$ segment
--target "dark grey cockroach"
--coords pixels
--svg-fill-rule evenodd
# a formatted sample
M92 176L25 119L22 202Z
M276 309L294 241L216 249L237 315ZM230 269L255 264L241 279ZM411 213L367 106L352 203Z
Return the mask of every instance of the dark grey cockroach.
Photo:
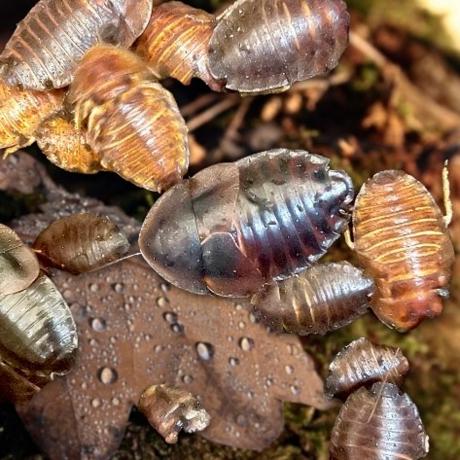
M73 363L77 350L78 342L76 326L69 308L64 299L52 281L46 275L40 275L31 286L20 292L0 297L0 359L18 369L25 368L30 372L36 371L44 374L67 372Z
M256 154L233 163L218 164L205 169L190 179L175 186L159 199L148 214L141 230L139 241L141 251L147 261L162 277L179 287L198 294L205 294L211 291L219 295L239 297L256 293L265 283L286 278L307 268L319 259L338 238L347 225L354 186L346 173L329 169L329 162L326 158L303 151L279 149Z
M246 93L259 93L281 91L289 88L294 82L325 74L336 66L348 43L349 17L345 3L341 0L237 0L221 15L211 38L209 48L209 68L213 78L223 81L228 89Z
M338 394L349 394L357 388L361 386L379 381L384 381L396 384L400 383L405 375L409 370L409 362L400 349L374 344L364 337L354 341L345 347L334 359L329 367L329 374L326 381L326 391L329 396L334 396Z
M40 0L20 23L0 56L0 76L9 84L42 91L46 89L65 87L71 82L76 65L90 47L99 42L108 42L128 48L147 26L152 8L152 0Z
M343 405L337 418L332 434L330 445L330 460L417 460L426 456L429 449L429 439L426 434L416 406L407 394L401 393L397 386L390 383L384 383L378 382L369 390L363 387L352 394Z
M256 311L256 315L261 316L264 323L276 330L282 330L299 335L318 334L323 334L347 325L366 312L369 306L369 301L374 289L373 280L363 275L362 271L346 262L318 264L296 276L271 284L253 297L252 302Z

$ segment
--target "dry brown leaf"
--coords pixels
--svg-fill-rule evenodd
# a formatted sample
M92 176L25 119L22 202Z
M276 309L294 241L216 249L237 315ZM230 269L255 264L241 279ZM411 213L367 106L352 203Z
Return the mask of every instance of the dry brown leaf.
M197 396L212 418L211 426L201 434L209 440L238 447L260 450L269 445L280 433L283 426L282 401L293 401L324 409L329 403L324 399L323 385L314 368L313 361L302 349L297 337L270 334L241 304L208 296L195 296L165 284L141 259L125 260L98 272L76 276L57 271L52 271L52 277L71 307L78 327L81 346L79 362L72 373L51 383L35 396L30 404L18 406L23 419L36 441L51 459L106 459L118 446L127 423L131 406L137 403L143 391L150 385L165 384L184 389ZM58 196L58 200L42 206L43 213L16 221L16 229L25 240L29 241L61 211L83 212L86 203L93 209L102 206L95 200L78 199L58 189L48 192L48 199ZM132 221L118 212L119 220L126 234L132 228Z

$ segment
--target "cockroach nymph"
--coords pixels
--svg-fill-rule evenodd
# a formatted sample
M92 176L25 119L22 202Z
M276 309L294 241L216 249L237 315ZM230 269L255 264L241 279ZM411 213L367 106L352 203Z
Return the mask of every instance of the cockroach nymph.
M262 321L273 329L301 335L316 334L323 334L345 326L367 311L374 286L372 279L364 276L361 270L346 262L318 264L297 275L269 285L250 300L254 306L256 315L261 317Z
M148 61L153 71L158 78L174 77L184 84L188 85L192 78L196 77L201 79L213 89L220 90L222 85L215 81L208 70L208 51L209 41L215 26L216 20L214 16L200 9L197 9L178 1L171 1L154 8L150 21L145 31L139 38L135 45L135 51Z
M66 101L75 107L75 128L85 130L88 144L99 160L102 169L112 171L139 186L150 190L161 191L178 182L188 169L189 154L187 129L173 96L158 83L146 63L129 51L106 45L97 45L88 52L79 64Z
M429 439L425 432L422 421L419 415L417 408L407 394L401 393L398 387L393 384L380 382L373 385L370 390L362 387L351 395L343 405L337 418L332 433L330 445L330 460L398 460L402 459L417 460L426 456L429 449Z
M63 373L69 370L75 359L78 343L76 327L71 312L64 299L52 281L46 276L42 274L28 288L16 293L0 297L0 359L18 370L23 368L42 374Z
M152 10L152 0L40 0L20 23L0 56L0 75L8 84L41 91L53 88L61 88L70 84L76 65L90 47L99 42L107 42L126 47L130 46L146 27Z
M0 78L0 149L5 149L6 154L12 153L35 142L35 134L38 127L43 120L61 108L65 94L63 90L48 91L44 92L29 90L21 90L17 88L8 86Z
M220 16L210 42L209 53L209 67L213 77L224 82L226 88L244 93L263 93L286 90L295 82L326 74L336 66L348 43L349 15L343 0L266 0L237 0Z
M358 388L379 381L388 382L396 384L400 383L409 370L409 363L406 357L402 354L401 350L396 348L374 344L364 337L354 341L345 347L334 359L329 367L329 374L326 380L326 392L331 397L338 395L347 395Z
M424 186L413 177L401 171L388 170L378 173L363 186L357 197L353 214L354 248L363 267L376 281L376 291L372 303L373 312L386 324L401 331L406 331L416 326L425 318L433 317L440 314L443 307L442 298L446 296L454 257L454 250L446 228L449 218L445 219L433 198ZM445 184L445 191L449 186Z
M181 288L199 294L213 293L224 296L241 297L255 293L272 280L281 280L306 269L319 259L339 237L347 225L353 193L352 181L346 173L329 169L329 162L326 158L303 151L279 149L255 154L233 163L223 163L206 168L188 180L177 185L161 197L151 209L141 229L139 241L141 251L146 260L163 278Z

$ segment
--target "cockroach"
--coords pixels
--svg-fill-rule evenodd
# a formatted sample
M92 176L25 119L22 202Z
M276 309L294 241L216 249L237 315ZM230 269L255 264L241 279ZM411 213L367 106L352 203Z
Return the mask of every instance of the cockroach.
M154 8L150 21L146 29L135 44L135 49L150 65L155 74L159 78L173 77L182 83L188 85L194 77L200 78L213 89L220 90L222 85L213 79L208 70L208 46L216 21L214 16L200 9L195 8L177 1L171 1Z
M413 177L401 171L389 170L378 173L363 186L357 197L353 215L354 243L348 242L355 249L361 264L376 281L376 293L373 298L372 307L379 319L389 326L404 332L416 326L425 318L430 318L440 314L443 308L442 298L448 295L448 287L454 255L453 247L446 228L451 217L444 218L438 206L431 195L424 186ZM448 183L446 179L445 183L446 203L448 203Z
M57 113L43 121L38 128L35 134L36 141L40 149L50 162L59 167L67 171L88 174L93 174L103 169L96 154L88 145L86 139L86 134L74 126L65 113Z
M5 149L6 154L12 153L35 142L35 133L38 127L43 120L61 108L64 100L64 91L58 90L43 92L28 90L22 90L9 86L0 79L0 149Z
M305 270L320 258L338 238L347 225L353 193L353 184L346 173L329 169L329 159L303 151L280 149L260 153L244 158L234 163L223 163L206 168L188 180L178 184L161 197L151 209L141 229L139 241L141 252L152 268L168 281L181 288L199 294L214 293L222 296L241 297L256 293L265 284L274 280L280 280Z
M214 79L223 81L227 89L238 91L242 93L263 93L287 90L295 82L326 74L336 66L348 43L349 17L345 3L341 0L265 0L237 0L219 17L209 44L209 69Z
M379 381L388 382L396 384L400 383L409 370L409 362L400 349L374 344L364 337L361 337L348 345L335 357L329 367L329 374L326 380L326 391L329 396L332 397L338 394L343 395L347 395L358 388Z
M150 190L161 191L179 181L188 169L189 153L187 129L173 96L158 83L147 65L138 57L129 51L106 45L97 45L86 54L78 66L68 96L67 103L75 106L75 128L85 130L88 144L99 159L102 168L114 172L137 185Z
M130 246L127 238L108 217L104 217L89 213L81 213L61 218L52 223L38 235L32 247L47 264L75 274L83 273L103 266L119 258L127 252Z
M257 316L261 316L263 322L276 330L281 330L298 335L323 334L348 325L367 311L374 286L373 280L363 275L362 271L346 262L318 264L297 275L270 285L251 298Z
M333 429L330 445L330 460L399 460L403 459L412 460L420 459L426 456L429 450L429 439L426 434L416 406L406 393L401 393L395 384L378 382L370 390L362 387L351 395L343 405L338 416Z
M52 88L61 88L70 84L77 64L89 48L98 42L107 42L128 48L144 30L151 14L152 0L40 0L20 23L0 56L0 75L8 84L41 91Z
M69 308L64 299L52 281L46 276L42 274L26 289L16 293L2 296L0 300L0 359L17 369L25 368L30 372L40 372L44 374L63 373L69 370L76 356L78 341L76 327Z
M14 294L27 288L39 277L40 268L38 260L34 252L28 246L24 244L16 233L7 226L0 224L0 296L5 295Z

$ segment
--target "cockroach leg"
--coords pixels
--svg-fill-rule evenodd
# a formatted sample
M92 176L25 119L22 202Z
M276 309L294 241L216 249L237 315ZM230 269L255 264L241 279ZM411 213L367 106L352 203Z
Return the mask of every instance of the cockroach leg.
M447 228L452 221L453 215L453 206L451 198L449 177L448 160L446 160L444 164L442 176L443 188L443 194L445 214L444 218L444 222Z
M355 247L355 244L353 240L352 239L350 228L348 225L344 233L344 237L346 245L350 248L350 250L354 251Z

